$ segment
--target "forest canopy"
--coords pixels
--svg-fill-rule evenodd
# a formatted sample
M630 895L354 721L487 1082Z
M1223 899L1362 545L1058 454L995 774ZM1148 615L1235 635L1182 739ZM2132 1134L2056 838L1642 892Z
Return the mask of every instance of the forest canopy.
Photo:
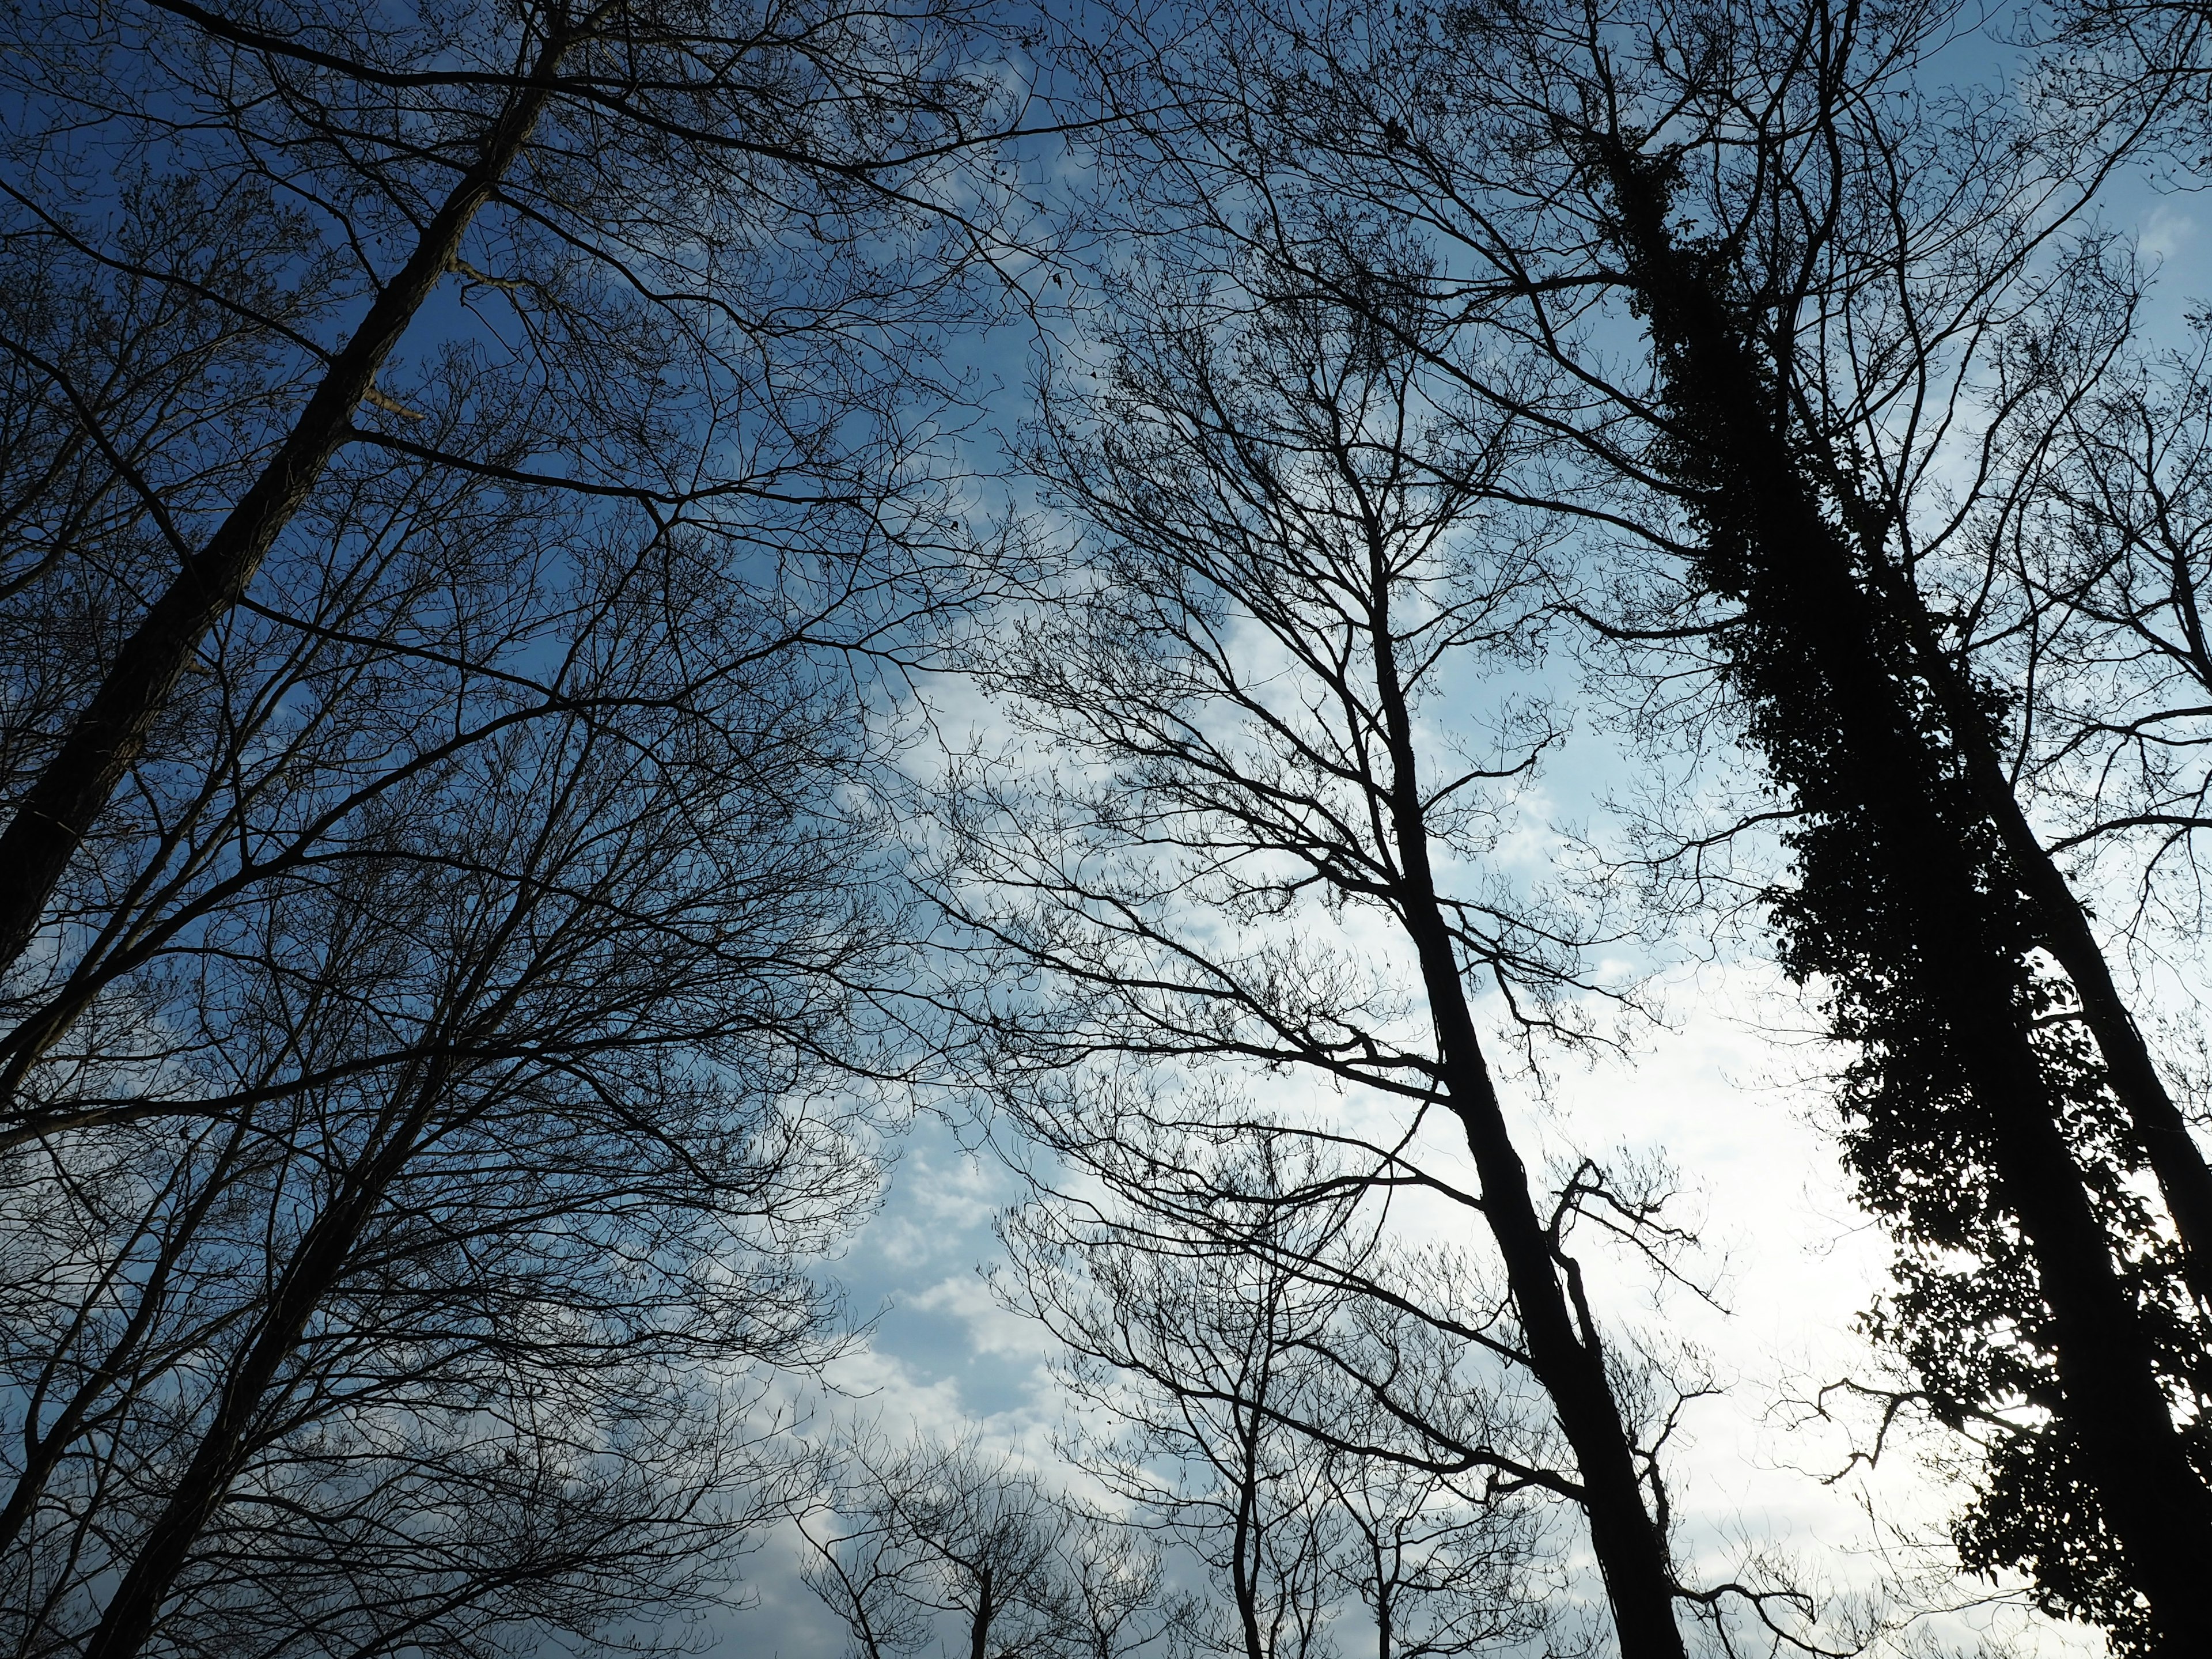
M2212 319L2192 265L2212 171L2212 16L2197 0L16 0L0 73L0 1653L109 1659L773 1651L849 1659L1744 1658L2212 1653Z

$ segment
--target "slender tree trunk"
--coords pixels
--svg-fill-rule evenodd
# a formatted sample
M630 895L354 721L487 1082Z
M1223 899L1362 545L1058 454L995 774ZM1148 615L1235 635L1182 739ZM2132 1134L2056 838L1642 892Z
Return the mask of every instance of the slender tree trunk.
M1598 1331L1571 1310L1548 1233L1540 1218L1480 1047L1448 923L1437 898L1410 718L1392 642L1386 574L1379 546L1372 550L1375 616L1370 625L1390 760L1389 809L1401 869L1401 902L1406 927L1415 945L1439 1043L1449 1107L1459 1118L1479 1173L1484 1216L1498 1246L1533 1371L1547 1395L1577 1461L1592 1542L1612 1606L1621 1659L1683 1659L1686 1650L1674 1614L1675 1584L1665 1539L1644 1501L1631 1438L1613 1393Z
M149 608L0 835L0 972L12 965L27 947L72 857L136 760L185 667L216 624L243 598L271 546L306 501L351 428L352 414L373 389L375 376L436 284L451 268L468 226L518 158L553 91L553 76L574 37L557 34L547 40L528 78L485 137L477 158L426 226L410 257L377 296L344 348L335 356L284 441L221 525Z
M281 1278L246 1351L226 1379L214 1412L189 1465L160 1516L150 1527L83 1650L83 1659L132 1659L141 1650L203 1530L225 1499L250 1450L249 1431L288 1359L296 1352L308 1322L343 1275L352 1251L389 1187L408 1161L447 1080L443 1066L434 1062L412 1086L410 1109L355 1182L312 1224Z
M1484 1213L1498 1245L1534 1371L1546 1390L1576 1459L1593 1544L1613 1609L1622 1659L1681 1659L1686 1651L1674 1613L1674 1583L1666 1545L1644 1502L1631 1440L1606 1372L1603 1350L1593 1328L1577 1329L1546 1230L1533 1205L1525 1168L1514 1146L1482 1054L1444 920L1432 904L1413 928L1427 994L1441 1041L1450 1105L1460 1119L1480 1176Z
M1258 1516L1257 1447L1262 1421L1255 1410L1250 1418L1240 1449L1243 1460L1238 1486L1237 1514L1232 1535L1231 1578L1233 1596L1237 1607L1247 1659L1271 1659L1258 1620L1257 1586L1261 1536ZM1258 1404L1265 1401L1265 1376Z
M988 1659L988 1634L995 1617L995 1606L993 1598L989 1573L987 1570L982 1575L977 1605L971 1623L969 1659Z
M1781 429L1765 381L1710 277L1674 249L1665 224L1665 190L1641 161L1616 148L1607 157L1620 216L1615 234L1637 277L1678 416L1677 442L1700 448L1745 540L1747 617L1770 637L1750 649L1786 653L1826 685L1850 781L1875 829L1881 869L1922 958L1918 971L1954 1040L2005 1203L2021 1224L2052 1319L2063 1410L2103 1511L2165 1640L2190 1653L2212 1652L2212 1613L2202 1592L2212 1549L2212 1496L2189 1463L2154 1368L2153 1346L2133 1296L2120 1278L2012 990L2020 969L1990 929L1966 847L1935 805L1940 766L1883 669L1883 633L1874 600L1855 577L1846 537L1821 511Z
M1370 1553L1376 1574L1376 1603L1377 1659L1392 1659L1394 1632L1393 1613L1394 1592L1389 1577L1386 1575L1383 1552L1378 1544Z

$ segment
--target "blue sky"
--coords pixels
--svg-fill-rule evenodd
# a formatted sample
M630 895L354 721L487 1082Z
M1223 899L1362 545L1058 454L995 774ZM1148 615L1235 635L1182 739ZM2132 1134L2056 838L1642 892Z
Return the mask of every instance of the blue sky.
M1956 1495L1915 1445L1840 1483L1822 1480L1846 1460L1843 1432L1806 1427L1786 1403L1811 1386L1872 1365L1852 1324L1881 1284L1887 1244L1852 1207L1822 1120L1821 1053L1800 1035L1813 1023L1796 998L1756 963L1674 967L1666 979L1668 1023L1644 1030L1629 1057L1560 1067L1546 1097L1522 1085L1513 1099L1525 1147L1663 1149L1682 1172L1705 1229L1699 1272L1714 1286L1721 1310L1618 1276L1610 1282L1618 1321L1703 1346L1723 1389L1694 1409L1674 1465L1684 1558L1714 1575L1754 1547L1796 1554L1833 1582L1862 1583L1915 1564L1914 1541L1937 1539ZM907 1136L884 1204L833 1265L857 1316L876 1316L869 1340L836 1370L824 1414L950 1435L965 1429L1050 1467L1052 1431L1061 1418L1044 1334L997 1304L983 1275L1000 1254L991 1222L1018 1194L1015 1181L993 1161L971 1156L947 1126L925 1119ZM2204 198L2130 186L2107 199L2106 222L2133 236L2161 270L2151 315L2167 330L2208 290ZM759 1606L727 1620L719 1652L836 1659L841 1636L797 1580L789 1539L777 1540L751 1564ZM1585 817L1635 758L1585 731L1553 767L1540 811L1557 818ZM2017 1619L1970 1610L1930 1620L1929 1631L1962 1643ZM2045 1623L2030 1632L2023 1651L2054 1655L2098 1651L2093 1638ZM1023 380L1016 346L994 365L1011 392Z

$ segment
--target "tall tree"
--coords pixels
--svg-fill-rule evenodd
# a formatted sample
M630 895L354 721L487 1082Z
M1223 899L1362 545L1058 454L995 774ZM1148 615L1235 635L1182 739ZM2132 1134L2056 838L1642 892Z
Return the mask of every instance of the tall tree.
M157 744L157 730L239 611L307 633L341 620L289 614L283 565L314 559L356 491L396 472L427 492L532 498L666 525L719 520L756 546L843 506L885 503L908 400L930 382L931 333L989 262L1000 189L993 139L1017 97L979 20L954 7L467 7L429 15L375 4L206 9L186 3L82 8L62 0L10 15L7 243L18 266L45 266L93 299L93 317L56 331L22 312L6 346L19 385L34 390L48 448L23 464L70 552L36 534L7 555L20 616L94 597L105 618L34 732L20 733L0 854L0 966L18 965L41 927L61 923L48 979L109 940L96 870L107 843L145 840L172 763L192 757L191 721ZM144 320L166 311L185 326L157 339Z
M522 1632L633 1643L645 1625L717 1602L739 1547L786 1502L785 1449L763 1441L763 1388L825 1352L829 1306L808 1266L874 1190L873 1127L825 1068L859 1064L868 1041L857 988L885 959L866 837L833 810L853 732L839 685L778 651L699 695L683 635L711 625L723 650L744 624L743 585L680 563L677 587L617 563L575 647L582 714L517 724L387 790L343 850L223 921L170 1053L142 1056L137 1112L14 1152L8 1188L12 1436L4 1565L9 1634L21 1651L502 1650Z
M2196 1645L2209 1634L2191 1583L2212 1539L2203 1312L2212 1250L2212 1180L2076 897L2030 823L2005 769L2004 693L1979 674L1920 586L1919 502L1864 417L1838 432L1838 407L1878 398L1877 341L1897 349L1943 312L1980 321L1991 289L2016 307L2051 279L2027 263L2041 234L2031 179L2007 181L2029 198L1996 206L1967 282L1929 267L1933 248L1958 233L1933 212L1937 197L1885 178L1919 161L1928 134L1879 114L1885 61L1915 47L1844 9L1734 52L1769 60L1761 87L1779 119L1853 158L1841 179L1826 157L1818 209L1791 201L1781 231L1731 238L1718 214L1775 215L1755 186L1698 201L1713 235L1692 238L1668 222L1683 197L1673 160L1600 136L1617 247L1650 324L1667 424L1656 455L1705 535L1690 574L1706 592L1741 608L1714 642L1750 708L1749 732L1803 818L1788 836L1798 880L1774 908L1791 972L1831 984L1836 1033L1863 1046L1846 1101L1863 1194L1920 1249L1900 1261L1901 1294L1877 1322L1914 1361L1942 1415L1958 1421L1983 1399L2057 1400L2053 1425L2015 1424L1992 1449L1984 1491L1957 1532L1971 1564L2033 1563L2046 1604L2095 1618L2130 1644ZM1903 302L1866 302L1845 270L1870 258L1902 275ZM2178 1249L2129 1184L2145 1166L2156 1176ZM1985 1264L1970 1279L1929 1256L1966 1241ZM1816 324L1864 329L1847 353L1817 349ZM1750 146L1780 172L1792 144L1782 137ZM1925 386L1938 351L1923 344L1905 375ZM2050 1356L2042 1377L2018 1358L2021 1340ZM1887 234L1860 228L1888 207Z
M1008 189L997 140L1023 95L994 23L954 8L82 8L58 3L9 14L4 155L0 625L9 875L0 891L0 1228L9 1255L9 1459L0 1541L8 1633L24 1651L496 1652L519 1640L626 1641L726 1598L737 1554L791 1492L765 1390L833 1346L836 1302L800 1267L867 1207L878 1171L870 1087L897 1066L871 999L895 973L878 844L847 809L880 757L862 686L969 594L968 546L930 431L951 395L938 331L993 295Z
M1206 47L1187 30L1148 59L1150 116L1133 155L1152 213L1266 249L1423 363L1438 392L1549 435L1581 459L1529 490L1604 538L1617 585L1642 590L1640 613L1596 617L1617 637L1681 645L1768 770L1795 874L1770 894L1787 967L1822 987L1833 1035L1854 1047L1844 1142L1867 1205L1897 1227L1900 1295L1881 1317L1941 1419L1992 1437L1986 1486L1958 1533L1970 1562L2029 1565L2049 1606L2097 1619L2130 1642L2203 1645L2203 1604L2191 1586L2212 1545L2205 1427L2203 1297L2212 1275L2212 1178L2078 896L2035 830L2010 767L2006 695L1979 673L1948 613L1945 559L1971 550L1994 459L2034 411L1980 380L2017 319L2069 295L2057 235L2117 161L2112 126L2035 131L2001 100L1929 86L1921 67L1958 22L1948 9L1770 6L1505 5L1401 17L1358 5L1222 16ZM1415 251L1377 258L1395 234Z
M1435 1310L1440 1326L1528 1372L1547 1398L1564 1444L1558 1462L1534 1468L1491 1446L1438 1448L1439 1465L1507 1469L1584 1511L1625 1654L1681 1652L1659 1462L1616 1389L1614 1350L1568 1232L1578 1211L1617 1198L1602 1176L1547 1194L1531 1176L1481 1033L1474 982L1487 978L1517 1036L1572 1031L1595 988L1577 970L1600 924L1514 893L1486 855L1514 824L1512 793L1559 736L1542 707L1498 696L1487 740L1456 747L1426 722L1444 683L1516 662L1527 649L1542 536L1511 508L1515 470L1534 447L1511 420L1471 436L1422 404L1419 349L1255 259L1248 267L1139 269L1121 290L1112 356L1059 404L1037 463L1086 534L1076 573L975 671L1059 757L1040 794L994 796L988 775L951 807L951 838L969 852L945 899L986 941L992 979L1034 975L1042 987L1034 1019L995 999L977 1017L1005 1045L1001 1078L1028 1133L1087 1168L1138 1149L1122 1182L1177 1185L1171 1135L1146 1172L1147 1123L1207 1138L1285 1132L1295 1114L1251 1113L1248 1132L1170 1096L1155 1121L1131 1091L1075 1066L1117 1055L1304 1071L1403 1112L1384 1130L1316 1121L1374 1161L1355 1176L1377 1199L1401 1185L1430 1192L1482 1231L1504 1271L1507 1305L1489 1316ZM1474 1165L1473 1189L1409 1151L1441 1116ZM1659 1247L1646 1212L1621 1204L1622 1232Z

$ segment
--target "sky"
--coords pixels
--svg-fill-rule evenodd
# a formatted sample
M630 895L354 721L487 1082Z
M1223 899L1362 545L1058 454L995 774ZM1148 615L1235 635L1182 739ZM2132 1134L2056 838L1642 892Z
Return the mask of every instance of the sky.
M1624 1290L1610 1314L1703 1346L1722 1388L1693 1407L1671 1461L1682 1557L1696 1571L1720 1577L1752 1545L1794 1553L1831 1582L1862 1583L1917 1561L1911 1540L1938 1538L1959 1495L1927 1455L1940 1441L1899 1447L1875 1469L1828 1481L1848 1461L1844 1431L1808 1427L1786 1403L1822 1382L1875 1369L1854 1323L1882 1285L1887 1243L1855 1208L1823 1121L1822 1051L1804 1035L1814 1021L1794 994L1754 959L1692 962L1686 954L1662 973L1666 1021L1642 1030L1629 1055L1558 1066L1544 1098L1524 1087L1508 1103L1526 1153L1539 1146L1663 1150L1681 1173L1705 1241L1693 1268L1713 1290L1717 1308L1679 1292L1653 1304ZM856 1315L874 1319L866 1339L833 1372L820 1407L824 1420L877 1420L892 1432L974 1433L1047 1468L1060 1468L1051 1442L1064 1417L1047 1334L998 1304L986 1278L1001 1255L992 1222L1021 1195L1013 1177L945 1123L924 1118L905 1139L882 1208L860 1227L834 1273ZM2172 330L2209 288L2206 199L2130 184L2106 200L2106 219L2160 268L2150 312L2159 330ZM773 1539L747 1570L757 1605L721 1620L720 1653L837 1659L843 1634L798 1581L794 1539ZM1561 821L1584 816L1636 760L1585 732L1551 771L1540 811ZM1965 1644L1984 1632L2012 1633L2032 1655L2094 1654L2102 1644L2079 1629L2022 1620L2014 1609L1968 1608L1929 1618L1925 1632Z
M1685 1571L1709 1581L1728 1576L1750 1550L1791 1553L1831 1582L1863 1584L1917 1562L1915 1540L1938 1539L1958 1493L1930 1459L1942 1443L1903 1443L1875 1469L1851 1468L1846 1428L1807 1425L1791 1403L1826 1382L1876 1368L1855 1323L1883 1285L1887 1242L1855 1207L1827 1127L1820 1072L1831 1057L1806 1035L1814 1019L1756 955L1683 949L1632 964L1654 973L1663 1018L1638 1030L1626 1054L1554 1060L1542 1090L1517 1079L1507 1096L1516 1137L1531 1167L1566 1149L1664 1153L1679 1171L1703 1243L1687 1267L1711 1297L1657 1290L1632 1273L1596 1274L1609 1327L1696 1345L1711 1360L1717 1392L1693 1406L1668 1462ZM804 1398L816 1431L875 1421L894 1436L969 1434L1079 1486L1054 1449L1067 1409L1048 1333L1000 1304L989 1276L1004 1257L993 1225L1023 1190L971 1128L925 1115L902 1138L880 1206L857 1220L847 1249L824 1266L865 1334ZM801 1540L788 1528L770 1536L744 1569L752 1605L715 1619L710 1651L784 1659L842 1659L845 1634L800 1581ZM2104 217L2160 269L2150 312L2154 331L2179 329L2187 307L2212 292L2212 207L2206 199L2131 183L2107 198ZM1585 725L1548 771L1531 820L1558 824L1588 820L1640 762L1612 738ZM1003 389L995 415L1009 428L1020 413L1027 342L1012 332L980 350L976 366ZM1930 1616L1928 1630L1954 1641L2021 1628L2011 1609L1965 1608ZM2026 1630L2026 1652L2057 1656L2099 1650L2087 1634L2045 1624ZM1540 866L1559 842L1540 835L1522 843L1521 855ZM989 730L989 712L955 699L951 714ZM1254 1089L1295 1091L1306 1085L1262 1078Z
M1823 1071L1836 1057L1809 1035L1814 1017L1750 950L1711 960L1686 950L1651 963L1662 1018L1637 1029L1626 1055L1553 1056L1540 1090L1524 1076L1505 1088L1516 1139L1532 1170L1565 1151L1662 1152L1674 1166L1703 1243L1685 1267L1712 1299L1661 1289L1617 1261L1591 1269L1611 1329L1696 1345L1706 1356L1719 1389L1692 1407L1668 1461L1681 1563L1707 1582L1734 1577L1751 1551L1785 1554L1830 1586L1870 1586L1883 1572L1925 1569L1909 1541L1940 1538L1955 1497L1910 1443L1839 1482L1853 1442L1843 1425L1809 1425L1792 1405L1823 1383L1876 1370L1854 1322L1883 1285L1887 1242L1855 1208L1824 1118ZM1055 1455L1053 1435L1066 1423L1048 1334L998 1303L987 1276L1003 1255L992 1225L1022 1189L970 1130L924 1117L904 1139L883 1203L829 1271L869 1332L815 1397L819 1424L876 1422L893 1436L973 1434L1079 1486L1084 1480ZM843 1635L799 1580L797 1539L775 1538L746 1571L757 1605L722 1620L720 1652L839 1659ZM1581 821L1637 762L1600 730L1573 738L1528 811L1538 822ZM1928 1619L1926 1631L1964 1645L1984 1631L2020 1633L2017 1609L1971 1609ZM2100 1650L2082 1632L2042 1624L2022 1651L2055 1656ZM1268 1077L1253 1082L1257 1103L1308 1085ZM1540 862L1553 841L1528 837L1521 856ZM1462 1231L1480 1255L1487 1242Z
M1682 1171L1705 1242L1696 1264L1724 1312L1677 1293L1655 1310L1633 1292L1616 1296L1613 1313L1704 1346L1723 1391L1692 1408L1686 1437L1670 1461L1684 1558L1721 1576L1748 1541L1796 1553L1831 1578L1863 1583L1884 1565L1859 1498L1872 1497L1889 1526L1923 1534L1939 1532L1948 1495L1911 1456L1887 1460L1875 1476L1826 1486L1819 1476L1844 1466L1847 1450L1840 1433L1785 1432L1784 1400L1814 1384L1872 1367L1851 1324L1881 1282L1887 1244L1852 1209L1838 1161L1819 1127L1817 1091L1791 1081L1806 1069L1807 1050L1777 1028L1802 1017L1754 970L1709 970L1678 984L1676 1002L1696 1006L1671 1029L1651 1032L1632 1060L1562 1072L1548 1103L1519 1100L1516 1127L1524 1143L1663 1148ZM870 1340L836 1370L830 1412L947 1437L966 1429L1052 1469L1051 1433L1062 1419L1046 1334L997 1304L983 1274L1001 1255L990 1223L1019 1196L1014 1180L988 1155L973 1156L945 1126L925 1121L907 1140L884 1205L834 1268L857 1313L878 1313ZM842 1635L798 1582L793 1539L775 1540L747 1571L760 1605L727 1618L720 1652L836 1659ZM2094 1653L2096 1644L2046 1630L2040 1651ZM1935 1625L1960 1638L1986 1622L1972 1614Z

